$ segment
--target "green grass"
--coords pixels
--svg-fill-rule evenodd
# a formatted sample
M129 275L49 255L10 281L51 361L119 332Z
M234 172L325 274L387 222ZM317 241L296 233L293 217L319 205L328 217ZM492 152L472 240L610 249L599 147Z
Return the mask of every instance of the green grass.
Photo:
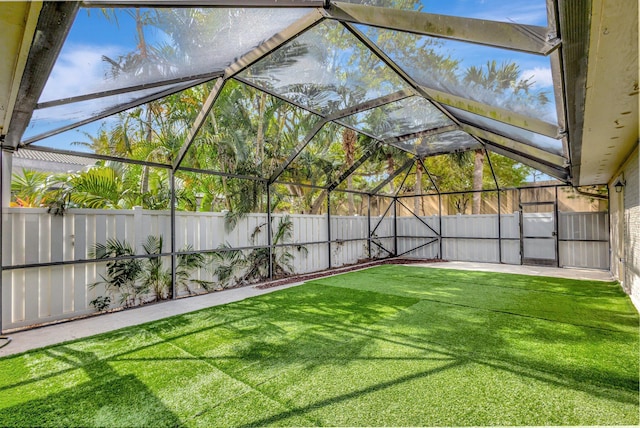
M387 265L324 279L258 297L19 355L0 359L0 426L296 426L563 425L639 425L639 315L617 284L501 274Z

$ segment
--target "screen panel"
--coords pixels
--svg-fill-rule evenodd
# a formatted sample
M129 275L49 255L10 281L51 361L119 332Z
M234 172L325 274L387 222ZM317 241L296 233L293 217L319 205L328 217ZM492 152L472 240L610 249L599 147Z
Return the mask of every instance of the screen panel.
M239 74L239 77L247 80L258 86L274 92L301 105L325 115L386 95L394 93L406 88L406 84L387 66L342 25L333 21L323 21Z
M310 9L260 8L254 9L218 8L81 8L78 13L42 94L40 102L72 97L133 86L221 71L242 55L287 27L307 13Z
M421 86L441 91L492 106L505 109L557 125L558 119L556 110L550 58L536 55L469 43L378 28L362 25L356 26Z

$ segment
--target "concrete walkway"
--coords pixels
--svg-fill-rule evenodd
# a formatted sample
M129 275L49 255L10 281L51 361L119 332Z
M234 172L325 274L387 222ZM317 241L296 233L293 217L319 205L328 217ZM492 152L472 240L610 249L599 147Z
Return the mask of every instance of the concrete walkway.
M488 263L472 262L464 262L455 261L451 262L424 264L416 264L411 266L416 266L434 268L443 268L478 271L506 273L554 277L581 280L613 281L613 277L609 271L589 269L569 268L560 268L537 266L526 266Z
M303 284L298 282L265 289L259 289L255 287L246 287L159 303L137 308L33 329L10 334L12 342L0 349L0 357L19 353L42 347L103 333L125 327L137 325L218 305L233 302ZM612 280L611 273L595 270L554 268L466 262L444 262L442 263L418 264L407 265L414 267L442 268L509 273L607 281ZM4 341L0 341L1 346Z

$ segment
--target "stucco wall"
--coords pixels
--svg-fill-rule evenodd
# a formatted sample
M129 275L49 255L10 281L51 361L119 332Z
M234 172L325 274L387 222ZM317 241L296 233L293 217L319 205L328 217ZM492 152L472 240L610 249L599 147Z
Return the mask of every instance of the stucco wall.
M630 296L636 306L640 311L640 159L638 146L634 151L613 178L610 184L611 206L610 204L611 220L612 257L611 264L612 273L620 281L623 288ZM613 186L620 178L624 178L626 185L621 193L616 193Z

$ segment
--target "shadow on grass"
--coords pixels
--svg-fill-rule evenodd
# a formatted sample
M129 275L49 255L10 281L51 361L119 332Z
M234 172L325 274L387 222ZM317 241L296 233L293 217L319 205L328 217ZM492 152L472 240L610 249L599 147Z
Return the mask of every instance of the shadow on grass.
M454 361L446 365L417 373L399 377L390 381L380 383L360 389L355 389L347 393L329 398L324 400L316 401L309 405L301 407L297 407L270 417L254 421L242 426L245 427L266 426L274 424L279 421L291 418L292 416L303 415L310 411L357 398L362 396L393 387L397 385L415 380L429 377L441 372L455 368L465 364L461 361Z
M638 405L638 334L606 331L597 328L510 314L479 307L432 301L410 296L314 283L244 301L204 310L92 338L88 341L35 351L61 362L62 370L3 386L2 392L82 369L91 380L69 386L63 391L32 399L0 411L0 424L31 425L175 425L181 422L137 377L119 375L108 363L167 361L178 365L186 361L202 361L264 394L286 395L286 390L274 390L280 383L270 381L281 377L285 389L298 379L318 375L317 369L326 367L325 375L350 365L357 369L359 362L382 362L368 367L376 369L402 362L415 363L384 374L368 385L354 381L329 392L332 396L319 397L311 390L305 392L307 401L273 415L247 415L248 425L264 425L281 423L296 415L308 415L312 410L342 403L466 366L471 363L561 389L570 394L571 390L625 405ZM133 340L117 342L102 353L86 351L103 341L135 331L148 331L150 343L137 343ZM159 344L170 344L187 353L184 357L142 358L133 354ZM398 354L386 355L387 349L398 350ZM512 299L523 295L515 293L507 296ZM0 364L6 363L17 360L0 359ZM342 281L348 281L349 276L343 274ZM628 360L627 364L611 364Z
M60 346L53 352L48 352L49 355L84 371L88 375L89 380L58 392L12 406L0 410L0 426L142 426L176 426L181 422L148 388L133 375L120 375L111 368L108 363L99 359L93 354L75 350Z

